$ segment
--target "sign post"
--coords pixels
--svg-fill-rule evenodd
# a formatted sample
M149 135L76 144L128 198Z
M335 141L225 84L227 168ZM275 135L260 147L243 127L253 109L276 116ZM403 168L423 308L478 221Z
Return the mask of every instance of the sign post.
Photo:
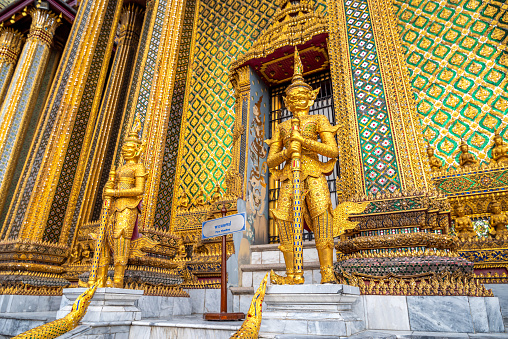
M204 320L221 321L242 320L246 317L244 313L227 313L227 273L226 269L227 255L227 247L226 238L227 234L243 231L245 230L245 213L241 213L233 215L226 216L227 210L224 204L221 211L223 217L216 219L203 222L202 227L202 239L207 239L219 236L222 236L222 249L221 272L221 300L220 313L204 313Z

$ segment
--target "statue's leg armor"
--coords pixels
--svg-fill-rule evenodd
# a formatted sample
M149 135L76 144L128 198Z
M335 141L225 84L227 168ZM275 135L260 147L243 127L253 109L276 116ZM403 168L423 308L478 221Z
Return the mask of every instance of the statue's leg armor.
M327 182L323 176L319 178L308 178L309 190L307 197L309 212L311 216L318 254L320 263L321 279L321 283L337 283L333 267L333 219L331 211L331 202Z
M114 280L113 278L114 287L119 288L123 288L124 275L125 273L130 247L130 237L128 241L123 235L118 238L114 240L115 246L114 269Z
M284 284L291 283L294 277L293 258L293 236L292 213L292 202L291 198L292 190L292 184L288 179L281 184L280 193L277 203L277 208L270 211L274 219L279 232L279 236L280 244L279 248L283 254L286 267L286 277L280 276L274 273L271 277L272 284Z
M279 248L283 254L286 267L286 276L292 280L294 276L293 257L293 232L292 223L288 221L281 220L277 220L276 223L279 230L279 234L280 244Z
M114 287L119 288L123 288L124 280L124 276L130 253L130 246L133 228L137 215L137 213L127 209L117 213L117 217L113 237L114 249L113 247L114 257L114 280L113 278Z

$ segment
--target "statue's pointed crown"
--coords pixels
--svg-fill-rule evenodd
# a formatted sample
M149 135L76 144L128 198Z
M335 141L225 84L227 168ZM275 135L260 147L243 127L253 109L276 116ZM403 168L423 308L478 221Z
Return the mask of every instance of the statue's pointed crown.
M300 58L298 51L298 50L295 46L294 57L294 72L291 84L290 84L286 90L286 95L288 95L290 91L298 87L303 87L311 91L312 87L306 83L305 82L303 76L303 65Z
M139 138L139 131L141 131L141 124L139 116L137 115L135 119L132 127L126 139L125 138L125 142L132 142L137 144L141 144L142 143L140 139Z

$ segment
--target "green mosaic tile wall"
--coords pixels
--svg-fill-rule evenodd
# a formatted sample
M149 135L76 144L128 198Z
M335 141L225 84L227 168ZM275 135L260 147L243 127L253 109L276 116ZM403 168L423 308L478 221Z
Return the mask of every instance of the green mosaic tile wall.
M192 67L194 71L191 76L189 101L184 136L185 143L182 150L182 167L179 185L185 189L188 195L194 197L202 186L208 194L215 186L216 182L222 183L224 175L231 162L232 130L234 123L234 103L233 89L228 79L229 65L251 47L253 43L270 24L270 19L277 10L276 2L265 0L249 0L243 1L229 0L221 1L201 0L196 35L196 46ZM317 0L315 12L327 14L326 0Z
M458 167L460 138L464 139L470 146L470 150L483 162L490 162L493 135L496 129L500 129L501 135L507 139L508 107L508 80L506 76L508 57L501 46L506 46L508 22L507 4L496 1L466 0L395 0L394 5L399 21L399 28L409 67L418 108L424 128L425 138L436 148L437 154L445 163L444 167Z

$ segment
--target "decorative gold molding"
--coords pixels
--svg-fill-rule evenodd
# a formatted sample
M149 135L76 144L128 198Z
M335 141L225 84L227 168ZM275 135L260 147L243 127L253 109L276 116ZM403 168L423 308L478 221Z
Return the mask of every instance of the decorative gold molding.
M285 1L281 3L274 16L271 26L265 30L259 38L254 43L247 53L231 64L231 71L243 65L250 60L265 57L274 52L279 48L287 46L296 46L304 43L310 40L317 35L328 32L328 24L326 19L320 14L314 13L314 6L312 1L305 0L301 1Z
M32 18L32 21L29 34L27 40L37 40L49 47L51 46L56 29L61 23L61 19L55 14L48 10L34 8L29 11Z
M15 30L11 28L4 28L0 33L0 64L5 63L9 63L15 65L17 61L23 42L24 44L25 39L22 34ZM0 94L0 98L2 97Z
M20 235L22 238L42 239L53 200L67 152L67 148L71 137L73 128L83 94L83 89L88 78L93 54L97 45L106 17L106 10L110 1L105 1L91 6L90 17L95 17L96 21L92 24L88 24L83 32L83 37L73 59L63 60L59 67L66 67L65 61L73 63L68 79L76 79L67 83L65 92L58 106L58 119L53 127L52 134L44 153L44 158L38 171L38 175L26 210ZM109 65L109 59L113 46L116 30L112 29L108 34L105 58L100 66L100 70L98 82L98 89L95 94L90 112L90 121L94 121L98 112L102 97L102 88L105 82ZM75 176L75 186L77 178L82 177L95 125L89 123L86 129ZM115 6L113 17L112 27L117 27L122 8L120 0ZM56 103L49 102L45 105L50 107ZM59 86L60 84L53 82L53 86ZM71 195L71 200L79 197Z
M20 152L39 92L42 80L49 60L50 48L56 28L61 24L58 17L49 11L33 9L29 11L32 18L32 22L29 35L21 53L20 59L13 74L13 81L9 86L4 99L6 104L1 106L0 114L2 118L0 132L0 155L4 164L0 166L0 211L3 207ZM14 140L9 143L9 139Z
M170 116L169 108L173 99L172 95L175 81L178 50L182 37L181 33L182 25L182 15L185 4L184 0L176 2L170 2L171 6L166 9L167 13L164 19L159 50L157 57L157 67L154 74L152 88L145 118L143 133L143 137L147 144L147 149L145 155L145 163L150 164L142 215L140 219L143 227L152 228L157 202L158 193L163 161L167 128Z

